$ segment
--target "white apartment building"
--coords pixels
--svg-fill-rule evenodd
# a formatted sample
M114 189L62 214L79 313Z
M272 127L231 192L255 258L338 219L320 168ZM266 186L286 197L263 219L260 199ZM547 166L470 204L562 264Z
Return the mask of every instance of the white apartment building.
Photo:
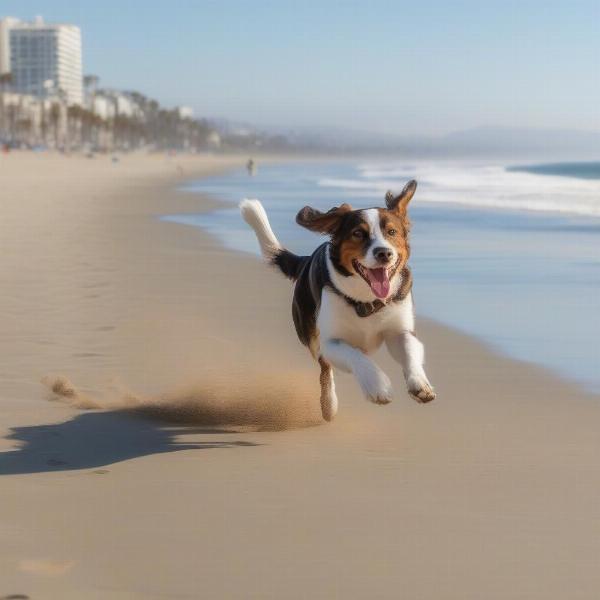
M9 73L11 69L10 60L10 31L12 27L19 23L18 19L10 17L6 17L0 20L0 75L3 74Z
M50 95L64 95L68 104L82 104L83 98L81 31L77 26L65 24L46 24L40 17L33 22L14 21L8 26L10 42L9 46L10 68L12 75L12 86L15 92L43 97Z
M190 119L194 117L194 109L188 106L177 106L176 109L180 118L183 119L189 118Z
M114 90L103 90L95 92L88 97L85 104L87 108L105 120L109 120L119 116L142 118L143 114L140 108L134 100L128 94Z

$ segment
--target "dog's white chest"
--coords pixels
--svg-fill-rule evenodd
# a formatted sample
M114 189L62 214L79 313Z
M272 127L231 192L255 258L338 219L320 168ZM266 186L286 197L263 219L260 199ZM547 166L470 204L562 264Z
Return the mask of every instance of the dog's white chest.
M317 321L317 325L321 339L336 339L341 340L366 353L370 353L376 350L382 343L386 334L391 331L407 330L412 328L412 305L408 301L389 306L382 310L367 317L359 317L354 308L347 303L342 297L325 288L322 293L321 305Z

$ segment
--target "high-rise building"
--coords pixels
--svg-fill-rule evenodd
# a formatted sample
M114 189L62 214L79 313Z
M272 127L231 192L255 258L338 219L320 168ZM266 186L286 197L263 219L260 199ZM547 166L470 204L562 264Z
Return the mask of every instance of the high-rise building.
M14 26L19 23L19 20L11 17L6 17L0 20L0 75L10 72L11 68L10 63L10 29Z
M62 95L69 104L82 104L83 100L81 33L77 26L65 24L47 24L39 17L33 22L13 22L8 26L10 41L9 55L13 89L18 93L35 95L41 97L51 94Z

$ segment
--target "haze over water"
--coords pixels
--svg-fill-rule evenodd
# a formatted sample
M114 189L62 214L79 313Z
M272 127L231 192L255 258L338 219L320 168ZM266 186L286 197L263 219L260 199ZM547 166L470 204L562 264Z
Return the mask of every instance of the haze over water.
M600 169L592 164L521 167L517 170L498 163L413 162L400 160L391 162L331 163L260 166L257 176L250 179L245 171L207 179L192 185L191 189L235 203L245 197L259 198L265 206L274 230L284 245L298 253L310 253L322 239L298 227L294 221L295 213L307 203L324 210L345 201L357 207L382 206L386 189L398 190L412 177L420 183L411 207L414 290L417 312L478 337L512 357L546 366L595 390L600 390L600 354L597 343L600 333ZM258 253L257 242L234 206L206 215L175 215L167 219L208 229L232 249Z

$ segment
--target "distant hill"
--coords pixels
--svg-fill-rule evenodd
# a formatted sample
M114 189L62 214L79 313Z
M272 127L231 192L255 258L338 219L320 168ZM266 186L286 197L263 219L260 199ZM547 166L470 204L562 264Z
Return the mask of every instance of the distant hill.
M582 159L591 158L600 159L600 132L589 132L569 130L552 130L520 128L479 127L439 136L405 136L389 133L369 132L338 128L296 131L288 131L283 133L293 146L318 148L347 153L394 153L425 157L491 157L530 158Z
M600 159L600 132L592 132L558 129L512 128L485 126L462 130L439 136L423 136L376 132L337 127L286 129L272 127L257 129L247 123L231 121L224 119L214 119L209 122L226 136L244 137L256 140L283 139L288 150L333 153L353 155L358 154L394 154L415 157L450 158L500 158L541 160L545 159L572 160Z
M442 137L439 141L439 148L448 152L468 155L472 154L501 155L507 154L566 157L591 157L600 158L600 132L589 132L573 130L484 127L479 127L462 131L455 132Z

